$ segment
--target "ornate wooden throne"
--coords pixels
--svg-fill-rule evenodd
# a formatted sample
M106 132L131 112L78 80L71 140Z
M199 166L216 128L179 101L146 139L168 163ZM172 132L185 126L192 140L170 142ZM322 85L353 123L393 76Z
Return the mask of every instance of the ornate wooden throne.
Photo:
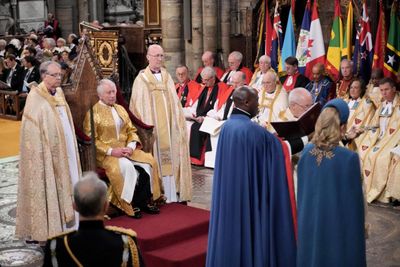
M103 78L111 78L118 86L117 65L118 67L117 56L117 45L118 33L114 31L100 31L89 33L87 38L79 45L79 52L75 62L75 67L70 76L70 83L62 85L66 99L70 107L74 122L77 136L82 168L83 171L96 170L95 155L95 147L92 138L83 134L83 121L86 114L94 104L98 101L97 90L98 82ZM128 105L123 98L119 89L117 95L117 103L125 107L131 119L132 123L136 126L144 151L150 152L154 141L153 136L153 126L147 125L142 122L129 111Z

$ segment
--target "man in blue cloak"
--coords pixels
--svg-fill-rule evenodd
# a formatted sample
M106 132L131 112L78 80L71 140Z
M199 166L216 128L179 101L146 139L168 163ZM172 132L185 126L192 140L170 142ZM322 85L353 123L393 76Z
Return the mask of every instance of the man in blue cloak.
M275 266L283 266L288 267L296 265L296 251L295 228L288 188L282 145L277 138L251 120L258 112L258 98L257 91L247 86L236 88L233 94L233 99L235 107L230 118L224 125L222 129L217 149L216 164L214 175L207 258L206 266L211 267L258 266L262 267Z

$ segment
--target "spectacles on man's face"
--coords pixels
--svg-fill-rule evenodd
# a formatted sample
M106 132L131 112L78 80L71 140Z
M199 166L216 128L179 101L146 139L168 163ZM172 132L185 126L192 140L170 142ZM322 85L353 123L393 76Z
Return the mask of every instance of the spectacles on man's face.
M63 74L61 73L50 73L46 72L46 74L51 76L55 78L60 78L60 80L63 76Z
M312 105L313 104L309 104L303 105L296 102L293 102L304 110L308 110Z
M159 54L153 55L149 54L149 56L159 58L164 58L164 54Z

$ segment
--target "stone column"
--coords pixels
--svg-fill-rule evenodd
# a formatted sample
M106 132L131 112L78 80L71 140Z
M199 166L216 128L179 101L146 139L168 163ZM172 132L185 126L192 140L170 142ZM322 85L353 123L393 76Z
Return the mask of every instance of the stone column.
M220 0L221 2L221 15L220 13L221 21L221 37L220 35L221 41L222 53L224 66L220 66L223 67L229 66L227 64L227 58L230 52L230 31L231 23L230 25L231 19L230 12L231 6L230 8L231 1L229 0Z
M217 1L213 0L203 0L203 48L205 51L209 50L215 52L216 52L217 36L217 10Z
M172 76L174 77L175 69L178 65L185 63L184 54L183 27L182 23L183 13L183 4L182 0L161 0L161 15L162 37L162 44L165 54L165 66Z
M202 0L192 0L191 12L192 14L192 59L191 66L187 66L191 69L191 73L194 74L201 65L202 67L201 57L203 53L203 17Z

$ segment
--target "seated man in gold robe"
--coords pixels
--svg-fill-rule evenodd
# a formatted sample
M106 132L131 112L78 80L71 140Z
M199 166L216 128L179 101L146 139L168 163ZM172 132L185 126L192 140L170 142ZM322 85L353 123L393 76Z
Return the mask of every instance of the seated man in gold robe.
M371 120L365 128L367 132L361 142L358 150L362 164L362 169L365 182L366 194L366 198L369 203L375 200L386 203L395 200L399 193L395 193L389 188L388 183L390 164L393 154L391 151L400 143L400 94L396 90L396 83L390 78L383 78L379 83L380 91L384 100L380 104Z
M282 87L277 81L276 75L273 71L268 71L262 78L262 88L259 94L259 112L255 119L256 122L261 126L266 128L270 132L274 133L275 131L270 123L279 120L279 114L287 109L288 105L288 96L286 92Z
M116 87L114 83L107 79L102 79L97 88L98 95L100 99L93 107L94 135L96 147L96 161L98 166L104 168L110 181L110 186L109 191L112 204L130 216L137 218L141 217L141 210L148 213L153 214L159 213L159 209L155 206L151 205L152 199L156 199L160 197L161 192L160 181L157 164L152 155L141 150L140 140L136 132L136 128L132 125L128 114L124 108L116 103ZM90 120L90 113L87 112L84 122L84 128L85 134L90 135L91 131Z

